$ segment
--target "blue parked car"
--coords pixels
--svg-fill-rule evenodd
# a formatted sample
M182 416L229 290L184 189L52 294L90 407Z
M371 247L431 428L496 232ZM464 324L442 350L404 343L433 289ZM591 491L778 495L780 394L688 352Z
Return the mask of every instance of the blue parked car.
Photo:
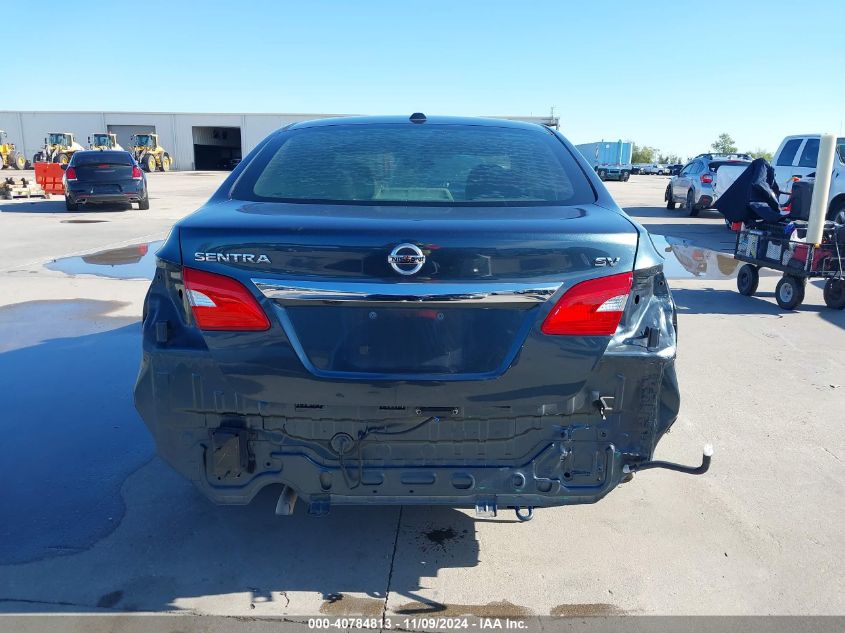
M335 505L432 504L473 507L484 517L508 506L526 520L534 507L596 502L637 470L667 464L650 461L656 444L678 416L679 394L675 371L675 308L662 271L662 259L644 229L619 209L586 161L558 132L541 126L511 121L414 116L328 119L291 125L263 140L239 165L204 206L176 224L157 256L157 270L143 308L143 356L134 399L164 458L218 504L246 504L266 485L283 484L276 512L290 514L298 498L316 515Z

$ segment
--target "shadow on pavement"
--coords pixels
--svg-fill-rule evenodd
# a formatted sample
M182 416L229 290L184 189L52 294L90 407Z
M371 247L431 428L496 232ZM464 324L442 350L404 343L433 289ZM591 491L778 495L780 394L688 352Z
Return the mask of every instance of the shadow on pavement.
M61 199L41 199L29 200L17 199L20 201L14 203L8 202L0 203L0 212L5 213L22 213L35 214L60 213L65 214L69 213L66 209L63 196ZM71 213L95 213L104 212L127 211L133 208L130 204L90 204L80 206L79 210Z
M747 297L734 290L718 290L713 288L697 289L693 290L674 288L672 292L679 314L763 315L779 316L789 313L779 307L773 300L773 293L759 292L753 297ZM762 298L768 296L771 300L766 300Z
M32 214L45 213L67 213L63 199L57 200L48 200L44 199L28 200L24 201L18 198L18 202L8 202L0 203L0 212L7 213L28 213Z
M684 314L759 315L784 316L794 312L782 309L775 303L774 292L759 291L752 297L745 296L734 290L719 290L711 288L693 289L672 289L679 313ZM805 302L795 311L816 313L822 319L841 328L845 328L845 311L829 309L824 303L816 303Z
M18 609L22 603L41 613L57 610L94 611L100 609L165 611L196 608L197 603L214 610L214 600L225 601L224 609L279 615L288 609L328 615L382 615L388 590L408 597L408 603L424 602L416 594L425 577L435 577L441 567L472 567L479 563L474 521L464 513L450 508L337 507L325 518L308 517L301 502L292 518L273 514L280 487L265 488L248 506L214 506L154 455L152 441L132 406L132 389L140 357L140 333L136 319L108 317L120 303L81 300L33 302L0 308L0 423L5 441L0 473L4 488L0 512L0 611ZM296 607L288 594L313 591L310 603ZM402 568L392 575L397 542L404 548ZM439 605L426 602L423 609L437 611Z

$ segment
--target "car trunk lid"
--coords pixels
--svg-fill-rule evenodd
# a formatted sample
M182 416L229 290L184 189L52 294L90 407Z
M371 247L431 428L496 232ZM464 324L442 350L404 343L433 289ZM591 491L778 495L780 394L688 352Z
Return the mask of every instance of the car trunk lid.
M228 202L212 205L181 224L180 239L184 266L236 278L257 298L273 325L265 332L203 332L205 342L224 374L242 390L268 402L332 402L347 405L439 404L491 399L506 391L514 401L548 402L568 397L578 390L606 348L609 337L543 335L538 328L558 297L578 282L632 270L639 232L623 214L594 205L519 207L430 208ZM461 383L451 394L431 390L430 386ZM426 259L414 274L404 274L420 263L412 246ZM403 245L398 259L389 260L396 248Z

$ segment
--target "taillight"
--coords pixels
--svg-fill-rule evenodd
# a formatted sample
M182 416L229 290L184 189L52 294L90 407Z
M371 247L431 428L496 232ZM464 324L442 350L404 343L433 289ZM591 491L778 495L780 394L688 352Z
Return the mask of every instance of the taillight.
M138 165L133 165L132 172L132 178L136 180L140 180L142 177L142 173Z
M238 281L230 277L184 267L183 276L189 302L195 319L199 327L204 330L259 331L269 329L270 325L269 320L251 293Z
M701 183L706 184L711 184L713 181L713 177L710 173L705 173L700 176L700 179Z
M575 285L560 298L543 323L541 329L544 334L560 335L607 336L615 333L625 309L632 286L633 272L628 272L586 281Z
M77 180L77 176L74 168L72 167L68 167L65 171L65 176L67 180Z

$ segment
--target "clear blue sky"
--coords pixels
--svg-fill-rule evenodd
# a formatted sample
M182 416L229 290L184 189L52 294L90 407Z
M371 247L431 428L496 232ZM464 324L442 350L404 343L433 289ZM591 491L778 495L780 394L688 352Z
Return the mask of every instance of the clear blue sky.
M742 150L774 149L785 134L807 131L843 131L845 114L845 4L842 0L768 1L677 0L517 2L441 0L258 2L249 1L183 0L29 2L6 0L3 4L3 85L0 109L282 112L391 114L544 115L554 106L565 135L575 142L623 138L685 156L704 151L720 132L730 132Z

